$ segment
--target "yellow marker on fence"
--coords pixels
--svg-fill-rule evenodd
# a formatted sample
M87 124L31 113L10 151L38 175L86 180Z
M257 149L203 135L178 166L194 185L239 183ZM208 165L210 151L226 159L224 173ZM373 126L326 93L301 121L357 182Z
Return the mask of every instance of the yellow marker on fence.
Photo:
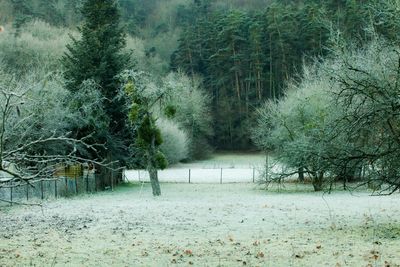
M82 165L77 164L75 165L71 165L67 166L63 165L58 167L55 172L54 176L57 177L63 177L72 179L76 179L78 177L82 177L83 175L83 169Z

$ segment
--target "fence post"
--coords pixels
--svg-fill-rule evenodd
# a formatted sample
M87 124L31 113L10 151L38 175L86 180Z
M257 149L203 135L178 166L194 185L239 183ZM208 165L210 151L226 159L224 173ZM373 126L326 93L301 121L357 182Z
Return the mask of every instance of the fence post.
M95 171L94 175L95 185L95 192L99 191L98 190L97 185L97 176Z
M55 195L56 200L57 198L57 179L55 179L54 181Z
M191 182L191 169L189 167L189 185Z
M111 191L114 191L114 184L113 186L114 178L114 170L111 170L111 178L110 176L111 182Z
M89 179L88 181L89 177L88 179L89 175L89 169L87 170L86 181L86 191L88 194L89 190Z
M26 196L27 202L29 199L29 187L27 186L29 186L27 182L26 187Z
M66 190L65 194L67 197L68 193L68 182L66 177L64 178L65 180L65 192Z
M76 195L78 195L78 180L77 171L75 171L75 176L74 174L75 178L75 187Z
M266 159L266 177L265 177L267 181L269 178L269 155L267 152Z
M41 198L43 201L44 197L43 186L43 180L41 180L41 185L40 183L41 187Z
M223 168L221 168L220 177L220 184L222 184L222 178L223 172Z
M255 183L255 167L253 167L253 183Z
M11 184L10 189L10 203L12 207L13 204L13 187Z
M140 183L141 181L140 174L140 170L138 170L138 179Z

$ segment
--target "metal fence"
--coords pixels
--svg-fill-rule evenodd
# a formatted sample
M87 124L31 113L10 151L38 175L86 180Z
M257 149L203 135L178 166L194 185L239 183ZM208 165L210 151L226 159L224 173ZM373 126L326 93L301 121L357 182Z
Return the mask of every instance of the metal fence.
M0 189L0 199L11 202L9 203L27 201L34 199L36 200L41 199L43 200L61 197L65 197L77 195L81 193L91 193L103 189L99 187L99 182L94 173L84 172L84 175L74 178L62 177L55 179L46 179L35 181L29 184L17 185L10 183L4 183Z
M208 169L200 168L190 168L186 169L182 168L170 169L162 170L158 172L158 177L160 182L187 183L254 183L260 178L265 171L261 168L252 167L254 168L212 168ZM148 171L144 170L125 170L123 175L125 180L131 182L150 182Z

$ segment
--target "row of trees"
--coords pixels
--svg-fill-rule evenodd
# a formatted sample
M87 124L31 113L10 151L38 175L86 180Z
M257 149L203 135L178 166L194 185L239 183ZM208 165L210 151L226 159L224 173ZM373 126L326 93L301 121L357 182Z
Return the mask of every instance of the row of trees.
M279 99L284 93L285 83L294 75L301 72L303 62L309 62L315 57L323 57L329 54L332 49L346 39L354 40L358 45L371 39L376 32L392 39L399 33L396 15L396 5L391 1L354 1L272 1L263 12L236 9L222 11L213 9L209 1L197 1L186 11L192 15L188 18L177 49L172 57L172 69L182 68L188 75L202 74L205 86L213 98L214 129L215 133L213 143L217 148L243 149L251 147L250 130L253 125L255 108L259 106L267 99Z
M359 44L371 39L374 33L382 34L393 40L397 37L399 30L395 2L391 1L321 1L212 1L208 0L166 1L153 0L149 1L125 0L119 1L120 11L120 21L127 32L143 37L144 54L139 65L145 61L150 63L148 69L152 72L163 75L168 71L168 60L172 53L171 67L174 71L181 69L191 77L199 75L204 78L202 85L212 98L213 124L214 136L210 139L216 148L245 149L252 148L250 132L255 116L254 112L266 99L277 99L282 96L286 81L295 74L301 71L303 62L308 61L315 56L326 56L330 50L344 39L351 39ZM7 16L0 11L6 22L11 20L23 35L28 21L39 18L53 25L73 27L82 21L83 17L79 11L82 6L81 1L50 0L5 0L2 4L3 13L12 13ZM18 59L25 56L24 45L16 43L16 47L20 47L20 55L9 60L20 64L18 69L26 69ZM181 29L179 44L174 43Z
M352 178L356 169L383 171L382 157L373 164L364 164L369 158L358 155L359 163L348 159L350 154L361 149L347 135L359 141L364 139L352 132L346 133L344 129L361 130L348 122L362 114L350 114L362 110L352 106L359 97L351 98L335 87L339 84L350 84L359 91L363 82L349 76L357 68L345 65L357 62L358 57L347 61L328 61L304 72L304 77L290 82L287 96L283 90L293 74L312 58L333 55L338 58L346 58L332 52L349 36L355 37L354 46L359 49L363 42L383 36L395 44L398 40L397 5L391 1L361 5L356 1L326 1L322 6L312 1L303 2L273 3L262 13L234 10L221 12L208 1L195 1L190 7L190 16L182 17L179 23L185 27L178 49L172 58L172 67L178 71L162 77L137 71L130 52L125 49L127 37L121 23L121 16L117 3L111 0L86 0L81 8L84 21L79 29L80 36L74 35L62 60L63 68L58 68L55 60L42 49L35 53L24 55L23 50L12 47L21 39L40 40L38 47L44 45L46 40L53 42L54 32L47 35L39 31L24 35L24 27L16 25L16 35L11 43L0 38L0 45L9 49L10 55L3 52L8 73L17 73L24 79L32 66L39 66L46 56L51 64L41 69L43 77L53 77L58 71L47 74L54 69L62 71L61 83L67 92L66 117L74 117L79 123L67 124L57 136L68 142L75 140L72 156L102 162L118 162L120 167L131 164L148 168L152 178L154 195L160 194L155 170L165 167L168 157L171 162L187 158L203 156L208 149L207 141L213 138L218 148L248 148L251 142L249 133L255 118L261 118L254 139L262 148L275 151L281 161L293 171L312 175L316 191L320 189L326 174ZM253 111L267 99L272 101L257 114ZM50 148L36 154L34 149L29 150L34 156L51 154ZM13 148L12 138L6 138L3 147ZM337 141L355 149L344 150L331 140ZM356 74L372 73L372 70L363 70L364 61ZM4 121L9 120L11 112L7 111L1 116ZM396 133L396 123L391 122L389 130ZM13 1L14 5L25 4L21 1ZM46 94L46 90L38 90L38 94ZM203 83L198 77L198 73L204 77ZM168 142L163 142L163 136L168 137ZM208 94L203 91L202 86L208 89ZM169 142L174 138L182 142ZM3 131L10 130L10 123ZM12 92L6 98L15 97ZM181 67L186 74L178 72ZM12 59L21 58L21 63ZM147 50L144 57L150 57ZM335 99L336 106L330 104ZM373 115L364 115L370 119ZM3 110L14 110L7 107Z

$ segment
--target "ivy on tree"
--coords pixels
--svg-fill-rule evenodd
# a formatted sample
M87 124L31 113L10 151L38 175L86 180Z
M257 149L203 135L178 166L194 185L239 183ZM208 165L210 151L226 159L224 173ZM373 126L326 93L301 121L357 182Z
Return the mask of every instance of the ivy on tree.
M165 92L162 92L148 96L140 93L144 90L138 90L135 85L134 81L130 80L125 86L125 93L132 102L129 112L129 120L132 124L135 130L136 140L135 146L141 153L143 164L149 173L153 194L155 196L161 196L161 191L158 178L158 169L164 169L168 166L168 162L164 154L161 152L160 147L163 141L160 130L156 125L156 119L153 111L155 106L161 99L165 97ZM163 111L164 115L168 117L172 117L175 115L176 111L175 107L168 105Z

